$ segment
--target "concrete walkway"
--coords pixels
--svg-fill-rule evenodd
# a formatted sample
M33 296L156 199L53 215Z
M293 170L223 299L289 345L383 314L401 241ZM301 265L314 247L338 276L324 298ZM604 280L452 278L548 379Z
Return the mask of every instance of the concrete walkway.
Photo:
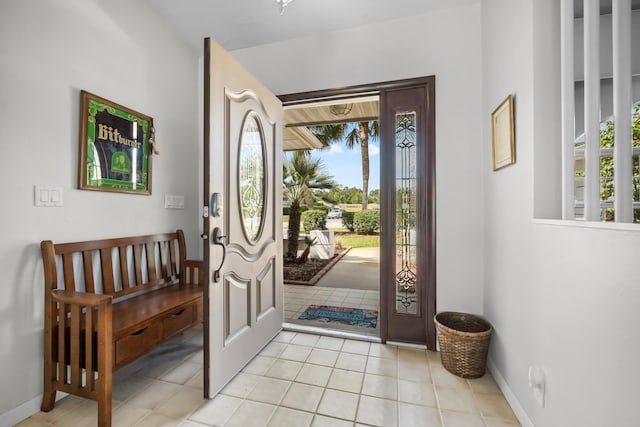
M372 290L379 291L379 248L353 248L320 279L315 286L324 287Z

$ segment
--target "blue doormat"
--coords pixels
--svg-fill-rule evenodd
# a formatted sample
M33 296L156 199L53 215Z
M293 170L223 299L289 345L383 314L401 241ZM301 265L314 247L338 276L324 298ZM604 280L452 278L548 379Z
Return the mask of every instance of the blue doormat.
M299 316L299 320L313 320L325 323L330 323L371 328L376 328L378 317L378 310L373 310L344 307L340 307L321 305L311 305Z

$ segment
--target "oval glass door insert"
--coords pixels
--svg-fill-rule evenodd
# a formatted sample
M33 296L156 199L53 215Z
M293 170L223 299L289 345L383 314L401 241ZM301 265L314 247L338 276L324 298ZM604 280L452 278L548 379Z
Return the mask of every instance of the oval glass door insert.
M242 132L239 149L238 179L239 201L242 214L242 221L246 237L251 243L255 243L260 236L264 220L265 182L265 160L264 139L258 116L255 112L251 112L245 118L242 128Z

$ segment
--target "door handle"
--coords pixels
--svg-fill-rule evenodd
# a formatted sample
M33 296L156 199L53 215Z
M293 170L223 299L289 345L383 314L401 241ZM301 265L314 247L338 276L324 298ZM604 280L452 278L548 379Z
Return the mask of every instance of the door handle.
M220 278L220 271L225 261L226 255L226 245L223 240L227 236L222 235L222 231L219 227L215 227L213 231L213 236L212 241L214 245L222 246L222 259L218 268L214 271L213 278L214 282L219 282Z

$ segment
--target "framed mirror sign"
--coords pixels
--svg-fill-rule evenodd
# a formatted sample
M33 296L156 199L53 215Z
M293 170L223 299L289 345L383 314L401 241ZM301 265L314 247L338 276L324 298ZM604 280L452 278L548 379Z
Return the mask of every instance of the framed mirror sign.
M81 91L80 96L79 187L80 189L141 194L150 195L152 178L152 151L154 140L153 118L85 91Z

